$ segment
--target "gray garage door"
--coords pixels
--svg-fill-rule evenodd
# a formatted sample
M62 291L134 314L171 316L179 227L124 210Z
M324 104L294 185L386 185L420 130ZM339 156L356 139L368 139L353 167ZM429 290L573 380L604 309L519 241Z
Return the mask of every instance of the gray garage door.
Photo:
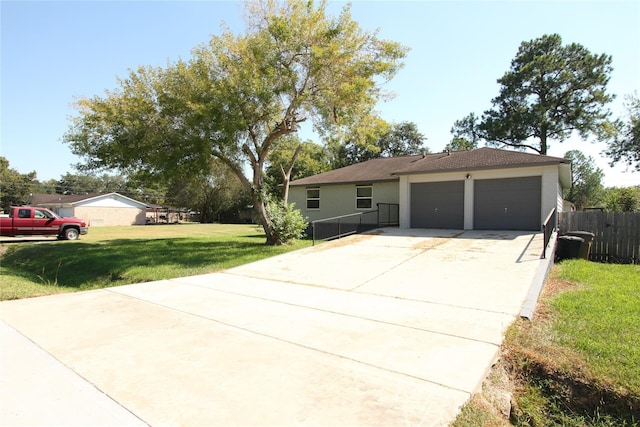
M474 229L505 230L540 230L541 224L541 177L520 178L478 180L474 181Z
M448 182L416 183L411 184L411 207L410 212L412 228L432 228L463 229L464 225L464 181L452 181Z

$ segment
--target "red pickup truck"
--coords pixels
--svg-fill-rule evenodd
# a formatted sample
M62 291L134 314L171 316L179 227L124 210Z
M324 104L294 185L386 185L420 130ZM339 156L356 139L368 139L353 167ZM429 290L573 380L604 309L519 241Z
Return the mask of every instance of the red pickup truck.
M77 240L80 235L84 235L88 233L88 228L86 222L80 219L74 218L62 218L45 208L41 208L28 206L11 207L9 217L0 217L0 236L9 236L48 235L56 236L60 239L73 240Z

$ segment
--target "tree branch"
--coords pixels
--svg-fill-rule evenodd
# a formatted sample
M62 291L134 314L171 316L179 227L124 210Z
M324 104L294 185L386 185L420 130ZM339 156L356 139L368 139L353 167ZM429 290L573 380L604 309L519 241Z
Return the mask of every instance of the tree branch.
M286 171L284 169L280 164L280 168L283 175L283 201L285 205L288 203L288 197L289 185L291 173L296 161L300 154L303 147L301 143L297 147L294 153Z
M242 168L235 162L228 158L219 151L215 150L211 151L212 156L220 160L224 164L232 170L240 180L244 187L250 192L252 187L251 183L244 174Z

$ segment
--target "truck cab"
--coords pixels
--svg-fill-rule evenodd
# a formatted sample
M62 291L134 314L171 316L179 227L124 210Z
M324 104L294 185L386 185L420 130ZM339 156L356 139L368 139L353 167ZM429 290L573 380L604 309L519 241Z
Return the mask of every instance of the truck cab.
M86 223L82 220L75 218L61 218L48 209L28 206L12 207L8 218L0 218L0 235L5 236L55 235L59 238L69 240L76 240L81 235L88 234L88 228Z

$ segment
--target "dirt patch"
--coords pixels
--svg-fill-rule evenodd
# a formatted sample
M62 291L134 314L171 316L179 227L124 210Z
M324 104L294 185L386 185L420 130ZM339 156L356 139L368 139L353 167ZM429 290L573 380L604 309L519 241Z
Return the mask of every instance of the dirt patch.
M372 239L375 235L379 235L385 233L381 230L366 234L361 234L353 235L337 239L322 243L318 245L312 247L311 250L316 251L323 251L340 247L349 246L349 245L365 241Z
M533 386L543 391L544 398L563 411L588 419L596 414L633 425L640 417L640 397L615 388L594 378L587 370L582 359L575 354L552 344L548 336L552 313L548 306L549 299L560 293L576 289L578 285L552 277L546 283L534 317L536 321L517 320L509 333L511 337L506 340L501 349L501 358L492 368L482 387L482 391L469 404L485 408L489 405L494 409L490 411L506 422L510 420L517 425L522 425L518 421L527 416L523 411L519 398L527 387Z
M425 252L429 250L434 249L445 244L446 243L458 237L465 232L455 233L453 236L438 236L430 237L424 240L418 242L412 246L412 249L419 250Z

